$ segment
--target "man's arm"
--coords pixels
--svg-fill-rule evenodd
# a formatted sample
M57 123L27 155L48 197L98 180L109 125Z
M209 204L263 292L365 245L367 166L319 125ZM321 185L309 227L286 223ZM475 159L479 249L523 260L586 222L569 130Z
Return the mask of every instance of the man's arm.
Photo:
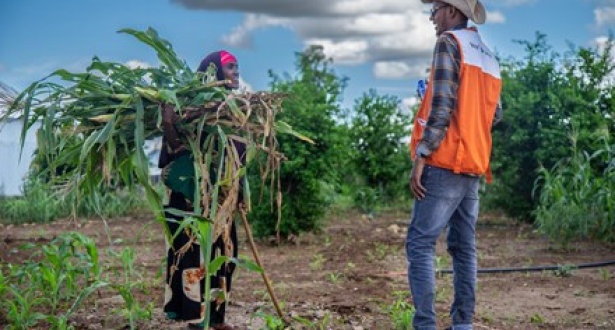
M438 39L435 47L433 67L434 73L431 87L433 92L431 108L428 120L422 135L421 141L417 147L416 153L417 157L414 162L410 179L410 188L414 195L419 200L425 198L426 190L421 183L421 178L425 162L425 158L438 148L446 133L450 124L451 118L453 113L456 109L457 103L457 93L459 85L459 74L461 62L461 55L456 41L451 35L445 34Z
M421 141L417 147L416 154L420 156L427 157L438 148L441 142L444 138L450 124L451 118L457 107L457 95L460 77L461 55L456 41L452 35L445 33L438 40L435 47L433 66L434 71L432 85L433 95L429 117L422 136Z

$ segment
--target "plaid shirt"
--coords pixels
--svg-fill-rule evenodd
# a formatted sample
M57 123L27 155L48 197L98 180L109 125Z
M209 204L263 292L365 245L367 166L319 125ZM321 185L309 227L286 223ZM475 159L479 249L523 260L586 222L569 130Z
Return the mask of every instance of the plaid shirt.
M438 148L445 136L451 120L452 115L457 108L457 96L460 80L461 54L456 40L451 34L443 33L438 39L435 48L432 66L433 70L432 93L432 105L428 120L422 135L421 141L417 147L416 154L426 157ZM502 118L502 110L500 104L498 103L493 121L494 127ZM465 26L457 26L453 30L465 28ZM477 31L473 26L472 30Z

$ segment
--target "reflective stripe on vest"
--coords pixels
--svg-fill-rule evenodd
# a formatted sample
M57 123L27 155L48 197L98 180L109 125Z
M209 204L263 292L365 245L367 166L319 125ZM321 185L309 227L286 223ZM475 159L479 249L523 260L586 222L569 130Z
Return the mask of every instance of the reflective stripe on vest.
M455 173L462 173L482 175L488 171L491 151L491 129L496 107L499 100L501 88L501 79L499 65L493 53L482 41L478 33L472 29L448 31L456 40L461 54L461 64L457 103L457 108L452 115L450 125L443 140L439 146L426 160L427 164L451 170ZM413 160L431 109L432 100L433 66L430 81L415 120L410 147Z

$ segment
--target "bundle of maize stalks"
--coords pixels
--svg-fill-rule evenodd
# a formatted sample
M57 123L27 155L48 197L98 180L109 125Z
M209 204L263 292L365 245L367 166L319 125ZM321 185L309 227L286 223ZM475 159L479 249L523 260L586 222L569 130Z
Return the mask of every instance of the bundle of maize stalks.
M196 208L200 215L212 221L216 218L217 208L226 205L219 194L221 187L233 187L245 174L245 167L231 165L240 165L232 139L246 144L248 161L253 160L257 151L264 151L268 156L261 176L265 178L278 168L282 155L277 152L276 133L289 133L309 141L275 118L281 107L284 96L270 93L251 93L235 94L222 87L227 82L217 81L213 67L205 73L193 72L186 63L178 58L169 42L159 37L156 31L150 28L146 31L124 29L119 32L132 35L155 50L161 63L161 67L143 68L132 68L119 63L103 62L95 56L85 72L75 74L62 69L33 84L18 96L6 116L19 112L25 122L21 138L36 121L41 123L38 133L38 157L44 159L49 177L62 182L65 189L78 189L81 193L94 194L104 186L117 185L132 186L136 181L146 188L148 199L155 211L161 211L161 199L148 182L148 161L143 150L145 140L161 136L161 107L166 104L172 105L184 120L182 130L193 154L199 181L195 193L202 201ZM218 180L210 180L210 168L219 167ZM243 188L249 196L249 185L245 184ZM228 215L233 210L219 209Z
M163 198L149 181L149 163L143 148L146 140L162 136L162 109L172 106L182 120L178 127L193 161L194 212L179 212L185 217L180 227L188 229L200 243L209 275L215 273L223 262L240 262L226 258L209 261L211 244L218 236L227 234L233 216L238 210L238 201L241 193L249 211L250 187L246 175L246 166L240 159L234 140L246 145L246 164L255 159L261 160L261 178L274 188L276 172L283 157L277 150L276 133L292 134L303 140L311 141L292 130L290 126L276 119L285 96L271 93L251 93L235 94L222 87L228 82L216 80L215 67L204 73L193 72L186 63L178 58L169 42L160 38L152 28L145 31L126 29L119 31L133 36L155 50L161 63L160 67L134 68L118 63L105 62L95 57L84 73L74 73L62 69L33 84L16 97L11 96L9 111L3 117L19 115L23 119L22 144L27 131L36 123L40 124L37 134L38 151L35 156L39 164L44 164L45 177L58 188L60 194L73 191L95 197L109 187L134 187L138 184L145 189L148 201L158 220L165 224L168 239L175 237L166 224L162 208ZM205 302L210 300L209 277L206 276ZM281 202L278 180L276 195L279 211ZM245 226L248 230L244 209L241 209ZM255 158L260 151L266 156ZM246 267L251 267L249 262L243 262Z

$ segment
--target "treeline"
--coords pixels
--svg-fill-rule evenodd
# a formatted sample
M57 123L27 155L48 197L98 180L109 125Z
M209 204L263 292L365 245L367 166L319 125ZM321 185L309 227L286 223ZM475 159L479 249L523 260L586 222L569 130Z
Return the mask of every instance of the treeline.
M615 197L613 191L615 184L615 130L613 41L609 39L602 45L593 48L573 47L563 55L551 49L544 34L537 33L535 41L517 41L525 50L522 59L501 58L503 81L502 102L505 119L493 129L492 170L495 184L485 186L482 200L485 208L503 210L510 216L524 221L535 222L545 234L566 242L575 238L591 237L611 241L615 240ZM286 105L284 119L299 131L312 137L318 143L309 145L289 139L280 141L283 151L290 159L282 168L283 213L280 231L285 235L316 229L325 212L333 206L345 205L357 207L368 213L385 205L412 205L407 185L411 164L408 153L407 141L412 117L403 111L398 98L369 91L356 100L353 109L343 109L340 101L347 80L335 73L320 47L313 47L297 55L296 73L282 75L271 73L271 90L292 94ZM278 218L272 215L270 203L263 203L251 216L260 235L274 234Z
M589 237L611 241L615 240L615 162L615 81L612 37L594 48L573 47L566 53L562 54L552 51L545 34L537 33L535 41L519 41L525 48L525 57L520 60L505 60L502 102L505 109L505 120L494 130L493 170L497 178L496 184L486 188L486 198L491 206L505 210L509 215L528 221L535 221L543 232L565 244L571 239Z
M380 95L371 90L355 101L354 109L343 109L341 99L347 80L333 70L331 61L324 56L322 47L313 46L305 51L296 55L296 75L271 73L271 91L287 93L291 95L284 105L285 112L280 116L296 130L312 138L317 143L309 144L283 136L279 137L280 148L287 158L281 169L281 190L283 194L282 213L279 231L282 236L318 229L325 213L333 207L349 208L358 207L368 213L373 212L377 206L401 200L408 201L405 187L411 166L407 146L403 139L408 137L411 116L401 108L399 98L387 95ZM267 188L262 194L253 194L253 204L260 204L249 216L260 237L277 233L278 218L270 200L270 192ZM250 179L251 186L259 186L258 169L254 168ZM260 196L265 197L261 203Z

